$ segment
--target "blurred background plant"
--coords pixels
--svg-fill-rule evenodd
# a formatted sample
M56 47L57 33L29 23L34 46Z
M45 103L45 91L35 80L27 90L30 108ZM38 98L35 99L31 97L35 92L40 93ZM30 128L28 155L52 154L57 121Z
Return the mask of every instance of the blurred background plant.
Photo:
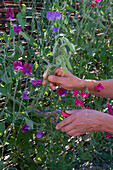
M14 0L12 6L8 4L3 0L5 12L6 21L6 30L0 32L0 98L1 102L0 125L0 169L10 169L11 167L14 169L74 169L92 166L99 166L108 169L113 168L112 146L112 134L110 138L106 138L106 133L94 132L73 138L60 131L57 131L48 118L31 112L31 106L47 111L52 111L58 109L64 110L76 108L75 101L78 96L73 95L73 91L66 91L67 95L63 96L59 96L57 87L55 91L51 90L48 85L43 87L41 83L44 75L46 75L48 70L50 75L58 66L62 66L65 72L67 67L72 73L80 78L99 80L113 78L113 4L112 0L102 0L97 3L90 0L76 1L71 0L39 1L35 0L27 1ZM83 100L85 108L89 107L104 112L108 112L108 104L112 105L113 100L90 95L86 98L80 98ZM53 20L48 19L47 14L49 11L58 12L58 18L53 15ZM40 80L36 86L32 84L33 79ZM11 10L14 6L18 6L18 10ZM15 67L13 64L18 61L22 63L17 62ZM19 65L19 69L15 69L17 65ZM63 120L62 115L59 120Z

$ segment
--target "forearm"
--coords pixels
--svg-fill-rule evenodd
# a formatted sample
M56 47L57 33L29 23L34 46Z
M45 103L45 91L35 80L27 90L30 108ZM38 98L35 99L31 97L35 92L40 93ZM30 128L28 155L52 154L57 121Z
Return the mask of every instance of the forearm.
M113 116L106 113L105 114L104 113L102 117L103 125L103 126L101 130L99 131L107 132L113 134Z
M91 94L101 97L109 98L113 98L113 79L109 79L107 80L103 80L99 81L93 80L81 80L81 90L85 90L85 89L87 86L90 93ZM104 89L99 92L96 92L95 87L98 83L99 84L100 82L104 88Z

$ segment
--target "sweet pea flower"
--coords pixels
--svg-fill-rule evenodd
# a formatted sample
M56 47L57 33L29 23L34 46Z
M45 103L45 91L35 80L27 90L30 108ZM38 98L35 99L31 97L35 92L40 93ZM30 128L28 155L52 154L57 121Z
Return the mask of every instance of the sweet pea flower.
M20 26L14 26L13 29L14 32L19 33L21 30L22 32L22 27Z
M62 110L61 116L65 117L66 118L71 115L67 113L63 111Z
M85 109L91 109L90 106Z
M89 93L87 93L84 91L83 91L79 94L83 97L88 97L89 95Z
M75 104L79 106L83 106L84 104L85 103L80 100L78 98L75 102Z
M77 97L79 93L77 93L79 92L75 89L73 93L73 95Z
M31 81L32 85L37 86L43 81L40 79L35 79Z
M27 92L24 92L22 96L24 100L28 100L29 99L27 95Z
M7 8L6 18L9 19L13 19L14 15L13 9L11 8Z
M113 115L112 106L111 107L109 103L108 106L108 110L110 115Z
M54 12L53 11L49 11L49 13L48 11L46 16L48 20L54 20Z
M97 90L97 92L101 92L99 91L104 89L104 88L100 82L99 84L95 86L95 90Z
M37 131L37 135L36 138L41 138L43 136L43 132L41 131Z
M95 0L95 3L97 3L101 2L101 0Z
M58 89L58 95L61 96L66 96L67 94L67 92L61 87L59 88Z
M96 3L92 3L92 7L94 8L95 4Z
M59 31L60 28L58 27L52 27L52 30L55 32Z
M107 132L105 136L106 139L111 138L111 135Z
M15 61L13 65L13 69L18 70L23 70L22 62L20 61Z
M30 74L32 71L32 65L28 63L25 63L23 67L23 72L24 76L26 74L32 75Z
M61 14L57 11L53 13L55 14L53 15L56 19L60 19L61 18Z
M26 123L21 129L22 132L24 133L31 130L30 129L30 128Z

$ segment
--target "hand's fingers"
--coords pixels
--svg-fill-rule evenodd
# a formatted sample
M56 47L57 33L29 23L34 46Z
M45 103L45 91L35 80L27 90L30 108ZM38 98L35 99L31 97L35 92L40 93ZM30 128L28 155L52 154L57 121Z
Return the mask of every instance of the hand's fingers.
M55 87L54 84L50 82L49 85L51 89L55 90L56 89L56 85Z
M64 119L64 120L57 124L56 129L60 129L69 124L77 117L74 115L72 115L68 117Z
M46 80L43 80L42 84L45 85L46 84Z
M62 83L63 79L62 77L54 76L55 75L50 75L48 78L49 81L53 83L58 83L58 84Z
M73 122L61 128L62 133L63 132L66 132L71 131L76 128L75 125L75 123Z
M68 114L72 114L80 110L78 109L74 110L66 110L65 112Z

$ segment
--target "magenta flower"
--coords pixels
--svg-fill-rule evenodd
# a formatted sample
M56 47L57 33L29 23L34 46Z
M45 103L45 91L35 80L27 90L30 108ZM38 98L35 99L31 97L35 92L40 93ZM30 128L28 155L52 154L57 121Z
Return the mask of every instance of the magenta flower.
M27 95L27 92L24 92L22 96L24 100L28 100L29 99Z
M9 19L13 19L14 15L13 9L11 8L7 8L6 18Z
M32 85L37 86L43 81L40 79L35 79L31 81Z
M24 133L31 130L30 129L30 128L26 123L21 129L22 132Z
M97 3L101 2L101 0L95 0L95 3Z
M88 97L89 95L89 93L87 93L84 91L83 91L79 94L83 97Z
M91 109L90 106L85 109Z
M73 95L77 97L79 93L77 93L79 92L75 89L73 93Z
M75 104L79 106L83 106L84 104L85 103L80 100L78 98L75 102Z
M32 71L32 65L28 63L25 63L23 67L23 72L24 76L26 74L32 75L30 74Z
M106 139L111 138L111 135L107 132L105 136Z
M113 115L112 106L111 107L109 103L108 106L108 110L110 115Z
M52 30L55 32L59 31L60 28L58 27L52 27Z
M67 94L67 92L61 87L59 88L58 89L58 95L61 96L66 96Z
M22 62L20 61L15 61L13 65L13 69L18 70L23 70Z
M20 26L14 26L13 29L14 32L19 33L21 30L22 32L22 27Z
M100 82L99 84L95 86L95 90L97 90L99 92L101 92L99 91L104 89L104 88Z
M61 14L57 11L56 12L55 11L53 15L56 19L60 19L61 18Z
M41 131L37 131L37 135L36 138L41 138L43 136L43 132Z
M49 11L49 13L48 11L46 16L48 20L54 20L53 16L54 18L54 12L53 11Z
M67 113L63 111L62 110L61 116L65 117L66 118L71 115Z
M96 3L92 3L92 7L94 8L95 4Z

